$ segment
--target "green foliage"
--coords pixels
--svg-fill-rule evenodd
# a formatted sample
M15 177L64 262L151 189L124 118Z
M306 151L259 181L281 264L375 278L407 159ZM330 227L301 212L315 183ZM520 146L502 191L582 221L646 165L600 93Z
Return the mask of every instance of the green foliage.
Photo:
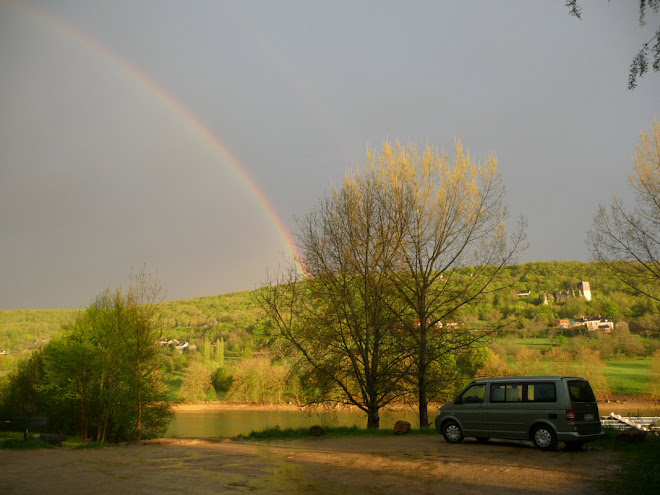
M49 428L66 433L78 432L85 442L90 435L102 442L107 439L118 440L136 439L162 435L172 414L169 406L165 401L164 386L160 371L163 351L158 345L160 331L155 323L150 288L146 280L139 274L134 284L126 293L105 291L65 329L64 333L52 340L40 351L35 353L11 375L7 392L2 399L2 414L9 419L18 419L40 414L47 416Z
M596 263L556 261L527 263L503 268L499 279L493 283L493 292L485 295L476 303L465 308L465 316L476 315L475 323L486 323L495 316L518 318L524 327L519 332L547 332L562 315L571 318L599 314L617 321L617 309L620 319L627 322L632 332L657 331L660 325L645 317L660 314L660 308L651 301L637 294L609 273L607 269ZM248 291L179 301L166 302L158 306L156 316L162 324L164 338L188 341L202 349L207 338L212 343L220 339L223 343L223 358L240 358L248 347L255 354L272 346L272 329L254 300L259 291ZM0 352L7 349L8 355L0 355L0 374L13 370L18 361L62 333L64 327L74 321L79 312L74 310L0 310ZM566 308L566 304L554 300L554 293L576 287L582 279L590 282L593 298L591 302L575 303L571 305L584 310L584 314L574 314ZM518 298L516 292L525 289L532 291L530 296ZM543 305L540 298L542 293L549 294L549 305ZM174 369L186 368L187 361L172 363ZM514 286L515 290L502 288Z
M9 382L3 388L0 397L0 417L10 421L35 416L44 411L46 407L45 398L40 394L39 387L44 379L43 351L37 351L23 361L19 362L16 368L9 376Z
M218 393L224 393L228 392L231 386L233 381L233 377L229 369L223 366L218 368L212 373L211 378L212 384L217 394Z
M577 349L582 347L597 351L606 363L605 374L612 393L623 394L651 393L649 387L640 392L648 380L648 370L639 369L639 374L613 371L612 362L645 362L660 346L657 336L660 328L660 308L658 304L635 293L598 263L562 262L527 263L503 268L501 277L494 283L492 292L486 294L475 303L462 308L461 321L470 329L487 327L502 318L516 319L517 324L488 344L494 354L479 364L479 356L458 355L454 357L457 368L456 375L441 377L448 380L438 392L438 399L453 393L452 386L459 386L482 368L490 373L507 374L515 371L517 349L522 345L539 349L543 363L548 360L547 353L552 349L564 349L568 354L567 360L575 360ZM202 400L218 397L224 398L230 389L247 391L251 385L240 380L254 381L249 372L236 377L236 365L251 353L258 359L270 355L270 365L276 365L281 347L273 341L271 324L263 316L255 301L260 290L163 303L155 307L155 317L163 331L163 338L190 342L198 347L181 352L164 345L159 354L160 378L168 387L167 400L181 400L179 393L188 367L200 362L210 368L212 385ZM82 312L69 310L19 310L0 312L0 352L7 350L7 355L0 355L0 409L9 407L18 415L30 417L44 410L46 399L51 409L58 405L57 415L78 417L60 401L51 401L43 387L43 352L39 350L59 336L68 335ZM572 318L599 314L612 318L618 325L611 335L588 333L585 327L567 330L557 328L556 322L562 314ZM554 300L555 292L576 288L582 279L590 282L593 300L569 303ZM287 401L301 399L299 381L307 378L294 369L280 394ZM83 352L91 340L86 337L79 343L55 344L70 353ZM92 347L106 348L110 353L119 341L111 337L105 341L98 339ZM530 296L518 297L517 290L531 290ZM566 308L581 308L586 314L574 314ZM544 293L549 296L547 305L542 304L540 295ZM65 391L73 401L74 389ZM104 400L112 401L109 389ZM51 388L51 395L56 395L56 388Z
M283 364L274 364L264 357L249 359L239 361L233 369L231 385L227 393L227 398L234 401L263 403L267 402L274 403L297 401L298 397L295 396L295 385L291 383L290 368Z
M207 396L209 390L212 386L211 372L207 366L198 361L192 363L187 369L184 375L179 393L179 398L184 401L189 402L194 402L203 401Z
M654 435L648 435L644 441L639 443L633 443L617 441L617 432L606 429L606 437L594 443L595 447L610 449L623 457L623 469L620 475L615 478L602 479L603 484L610 492L634 495L656 495L660 481L660 471L658 467L660 463L660 436Z
M15 439L12 438L8 439L0 439L0 449L19 450L37 450L47 448L52 448L51 445L38 439L30 438L26 440L20 439Z

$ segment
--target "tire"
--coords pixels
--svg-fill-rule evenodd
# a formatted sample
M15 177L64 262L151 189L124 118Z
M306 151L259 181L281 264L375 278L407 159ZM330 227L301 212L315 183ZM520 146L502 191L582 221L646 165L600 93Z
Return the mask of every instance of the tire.
M449 421L443 425L442 432L443 436L448 443L458 443L462 442L464 438L462 430L460 426L454 421Z
M557 444L557 439L556 435L551 427L544 425L539 425L532 430L531 439L535 446L541 450L552 450L556 448Z
M491 439L488 437L476 437L476 441L480 443L485 443L489 441Z

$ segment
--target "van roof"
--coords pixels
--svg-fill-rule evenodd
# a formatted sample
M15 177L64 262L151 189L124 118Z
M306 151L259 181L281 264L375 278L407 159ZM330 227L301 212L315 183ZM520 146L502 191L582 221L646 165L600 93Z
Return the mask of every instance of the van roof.
M586 380L582 377L568 376L512 376L510 377L504 377L482 378L473 381L472 383L497 382L525 381L557 381L563 379L569 379Z

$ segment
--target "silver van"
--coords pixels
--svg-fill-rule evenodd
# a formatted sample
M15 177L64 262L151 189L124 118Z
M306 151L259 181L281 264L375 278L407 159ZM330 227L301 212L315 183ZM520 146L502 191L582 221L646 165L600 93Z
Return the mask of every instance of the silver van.
M565 442L570 448L603 437L597 402L589 382L583 378L558 376L537 376L533 377L512 377L479 379L472 382L451 402L441 407L435 421L436 428L449 443L459 443L466 437L475 437L479 441L486 441L491 438L531 440L538 449L547 450L554 449L559 441Z

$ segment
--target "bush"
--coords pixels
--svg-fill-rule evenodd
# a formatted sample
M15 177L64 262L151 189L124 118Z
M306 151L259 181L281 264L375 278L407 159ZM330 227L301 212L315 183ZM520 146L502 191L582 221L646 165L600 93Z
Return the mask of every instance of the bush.
M200 361L192 362L184 374L181 387L179 391L179 395L180 399L186 402L197 402L205 400L208 392L212 385L211 373Z

